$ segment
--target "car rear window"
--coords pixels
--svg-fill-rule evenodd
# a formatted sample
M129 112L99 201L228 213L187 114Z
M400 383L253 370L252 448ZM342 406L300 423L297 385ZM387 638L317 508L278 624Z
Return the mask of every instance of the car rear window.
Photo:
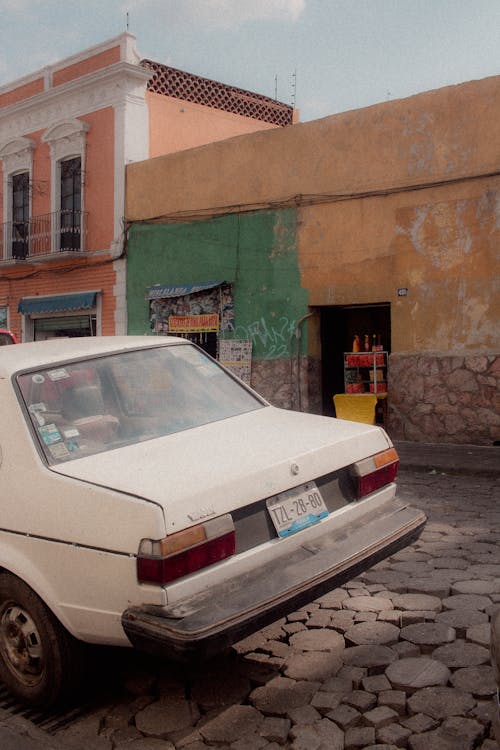
M64 363L19 375L17 380L37 438L50 463L66 461L190 429L245 413L266 406L262 401L203 352L189 343L128 351L81 361Z

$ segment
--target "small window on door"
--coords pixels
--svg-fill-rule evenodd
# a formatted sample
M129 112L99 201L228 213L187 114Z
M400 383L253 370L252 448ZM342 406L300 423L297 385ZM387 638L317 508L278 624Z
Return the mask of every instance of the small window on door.
M81 202L82 184L81 158L77 157L61 161L60 208L60 251L81 250Z
M25 259L29 252L29 172L23 172L12 176L12 257L18 259Z

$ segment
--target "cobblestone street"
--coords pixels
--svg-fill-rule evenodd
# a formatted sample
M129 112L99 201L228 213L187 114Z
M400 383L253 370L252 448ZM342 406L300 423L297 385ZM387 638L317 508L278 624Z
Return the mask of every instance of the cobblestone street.
M232 653L204 667L173 673L170 665L160 664L139 654L129 653L117 659L123 692L119 701L107 704L52 736L47 747L87 750L198 750L214 747L236 750L354 750L360 748L427 750L493 750L498 747L490 735L490 715L495 685L489 661L489 614L500 599L500 477L461 476L427 471L400 471L400 494L428 513L429 521L419 541L356 579L240 643Z

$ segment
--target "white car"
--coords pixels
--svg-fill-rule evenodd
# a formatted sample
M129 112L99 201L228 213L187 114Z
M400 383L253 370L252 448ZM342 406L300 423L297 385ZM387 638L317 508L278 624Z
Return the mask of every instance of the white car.
M160 337L95 337L58 340L5 347L0 362L0 678L23 701L48 706L58 701L79 677L81 642L158 649L169 658L211 655L340 584L418 537L426 516L396 498L397 453L382 428L274 408L199 349L183 339Z

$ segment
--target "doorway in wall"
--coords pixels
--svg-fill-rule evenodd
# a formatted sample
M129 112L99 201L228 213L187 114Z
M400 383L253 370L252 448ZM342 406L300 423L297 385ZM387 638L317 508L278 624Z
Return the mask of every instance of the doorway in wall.
M371 348L373 334L380 337L380 341L384 350L390 353L391 337L391 324L390 303L379 303L375 304L320 307L320 321L322 376L322 395L323 415L334 416L333 397L335 393L344 393L344 375L343 358L344 352L352 351L354 336L359 335L363 348L364 336L368 334Z

